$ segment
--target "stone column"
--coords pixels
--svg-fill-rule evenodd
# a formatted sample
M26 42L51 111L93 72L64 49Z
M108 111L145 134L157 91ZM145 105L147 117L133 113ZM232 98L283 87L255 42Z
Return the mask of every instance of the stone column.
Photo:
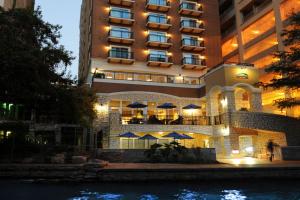
M282 1L283 0L273 0L273 7L275 18L275 22L276 32L278 44L278 50L280 51L284 51L284 47L283 40L281 34L283 30L283 25L281 17L280 9L280 5Z
M258 91L253 91L251 95L250 104L250 110L253 112L262 112L263 108L262 107L262 101L261 92L260 90Z
M234 92L234 88L228 87L224 87L223 90L223 95L225 98L227 105L225 105L224 111L227 112L232 112L236 111L235 96Z

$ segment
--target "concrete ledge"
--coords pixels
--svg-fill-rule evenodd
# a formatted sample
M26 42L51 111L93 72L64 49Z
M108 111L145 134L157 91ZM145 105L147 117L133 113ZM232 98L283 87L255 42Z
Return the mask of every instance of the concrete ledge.
M154 164L139 165L143 167L141 168L127 168L116 168L116 166L122 167L122 163L115 166L109 166L105 168L100 168L94 165L8 165L0 165L0 178L23 179L29 179L49 181L76 182L94 182L133 181L156 181L160 180L179 181L219 180L228 179L251 179L255 178L260 179L266 178L279 179L285 178L294 179L300 179L300 164L292 165L283 165L273 166L269 165L255 166L241 166L237 167L232 165L223 164L207 165L194 165ZM136 165L132 164L133 167Z

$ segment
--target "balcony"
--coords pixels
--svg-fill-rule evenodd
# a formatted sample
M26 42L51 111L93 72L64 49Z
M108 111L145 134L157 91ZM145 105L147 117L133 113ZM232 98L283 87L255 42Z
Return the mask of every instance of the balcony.
M205 30L204 27L203 23L200 23L196 21L192 20L182 20L181 23L180 27L180 31L183 33L188 33L199 34L203 32Z
M204 45L204 41L201 41L197 39L184 38L183 40L182 38L181 44L181 48L182 50L191 51L198 51L196 52L203 51L205 49Z
M149 54L148 57L147 62L148 60L148 66L161 67L169 67L173 65L172 61L171 56L164 55L158 54Z
M163 36L151 34L149 34L147 38L147 43L146 43L148 47L153 47L166 48L170 48L172 46L171 39L167 36Z
M113 43L128 44L133 44L134 40L133 37L133 33L128 31L112 30L110 30L108 34L108 41Z
M133 0L109 0L109 3L113 5L123 6L130 7L133 5L135 1Z
M116 10L111 10L109 13L109 22L111 23L127 25L132 25L134 22L134 17L133 13L129 12L127 12Z
M111 63L129 64L133 64L134 62L134 56L133 52L117 50L110 50L108 53L108 62Z
M185 69L189 69L202 70L206 68L205 64L206 66L205 60L200 59L198 58L184 57L182 60L182 68Z
M184 2L180 4L179 13L179 14L188 16L197 17L201 16L203 12L202 6L199 6L195 3L188 2Z
M143 73L135 72L131 72L111 71L98 71L96 70L93 77L97 79L115 80L124 81L129 81L133 82L138 81L139 83L142 82L150 82L160 84L184 84L188 86L191 85L201 85L200 80L198 77L194 77L182 76L178 77L173 75L157 74Z
M171 8L170 3L168 0L147 0L146 5L146 9L153 11L168 12L170 9Z
M154 16L149 15L147 18L147 25L145 25L149 28L155 29L168 30L172 25L171 26L170 21L169 19L160 17Z

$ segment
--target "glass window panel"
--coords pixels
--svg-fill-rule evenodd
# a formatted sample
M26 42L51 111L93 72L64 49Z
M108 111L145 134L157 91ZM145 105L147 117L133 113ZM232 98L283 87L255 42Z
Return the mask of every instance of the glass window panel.
M248 59L256 55L261 52L270 48L278 44L277 39L277 38L276 34L273 34L268 37L257 43L247 49L246 49L244 57L246 59Z
M238 48L237 36L234 36L234 37L226 41L222 46L222 55L223 57L229 54L234 51Z
M274 11L272 11L267 14L246 28L246 29L242 31L243 44L245 44L261 35L262 34L266 32L275 26L275 20Z

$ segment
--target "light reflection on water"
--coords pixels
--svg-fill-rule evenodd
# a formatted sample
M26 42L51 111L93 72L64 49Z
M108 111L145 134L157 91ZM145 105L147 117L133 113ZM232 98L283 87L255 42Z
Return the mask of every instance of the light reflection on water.
M220 200L246 200L247 196L242 193L242 191L236 190L223 190L220 195L216 194L211 194L194 191L188 190L189 189L184 189L179 192L179 193L174 195L173 198L175 200ZM120 200L129 199L124 196L126 195L118 194L114 194L106 193L100 194L96 192L93 192L81 191L81 196L79 197L75 197L68 200ZM152 194L145 194L138 197L136 198L139 200L159 200L161 199L157 196ZM268 198L264 200L271 200L274 198L269 198L265 197Z
M223 181L213 181L209 182L205 181L201 181L196 183L170 182L132 183L103 183L87 184L83 183L79 184L55 184L27 183L16 181L0 181L0 200L46 200L300 200L300 181L279 180L275 181L257 180L252 182L246 181Z

